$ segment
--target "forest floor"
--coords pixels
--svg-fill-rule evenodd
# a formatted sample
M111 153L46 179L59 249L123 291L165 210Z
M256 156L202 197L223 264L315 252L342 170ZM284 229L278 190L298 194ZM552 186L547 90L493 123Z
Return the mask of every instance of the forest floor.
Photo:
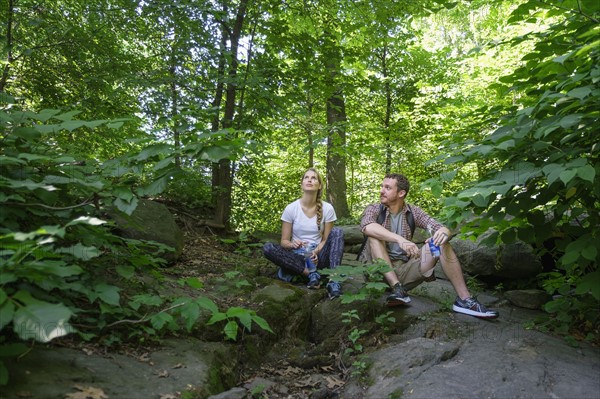
M243 279L248 272L268 283L275 274L275 267L262 256L261 244L234 237L222 237L208 230L189 228L192 222L183 225L186 236L183 254L176 264L162 270L174 292L183 288L172 281L183 278L196 278L203 284L202 294L211 298L223 309L238 306L250 309L257 306L244 295L227 295L228 280ZM309 398L314 399L341 398L337 392L344 392L345 386L351 382L349 369L340 361L342 353L330 353L329 363L299 365L289 363L284 353L272 353L261 365L252 367L240 367L237 377L237 386L244 387L249 392L260 392L260 385L274 384L283 388L270 388L267 394L255 394L252 398L293 399ZM52 346L72 350L70 356L78 357L70 363L96 361L91 367L104 367L110 378L114 378L114 384L118 384L119 373L125 375L125 369L138 370L141 364L158 363L164 347L158 343L127 343L111 346L98 343L82 342L74 336L53 341ZM89 399L103 399L116 397L105 392L92 380L71 376L63 382L50 374L36 381L38 385L48 381L48 398ZM192 372L193 352L181 358L170 371L166 368L157 374L154 370L144 384L155 384L155 398L166 399L194 398L193 375L189 373L189 383L187 391L171 385L174 375L183 367ZM394 339L404 341L422 337L431 338L431 330L448 328L448 323L465 324L474 331L478 328L491 329L492 325L481 324L472 318L457 318L443 313L424 311L419 317L422 325ZM501 310L503 320L502 331L509 331L523 322L523 316L516 317L518 312L505 308ZM486 364L486 356L500 357L507 348L500 346L496 348L489 347L497 356L490 352L478 354L481 350L470 353L471 361ZM37 397L33 390L26 386L6 395L0 393L0 398L19 399ZM370 341L374 350L384 344L385 337L379 335ZM600 384L591 382L592 398L600 397ZM426 386L439 386L441 391L429 391L424 395L443 395L444 384L431 384ZM572 375L586 373L574 361ZM519 386L518 380L513 381L508 377L509 383L497 383L498 387L509 385ZM514 370L517 377L523 374L511 363L506 369ZM549 363L543 350L539 349L542 362ZM351 389L346 389L346 397L363 397L361 393L350 396ZM527 359L522 359L524 368L532 368ZM468 362L469 358L456 357L456 362ZM468 354L471 346L463 346L461 351ZM480 338L474 333L475 341L468 344L476 344ZM136 388L132 386L129 392L135 396ZM120 399L139 397L120 395ZM37 372L27 369L29 377ZM37 362L45 370L43 364L54 361ZM522 391L523 397L530 397L527 391ZM452 359L448 359L446 367L452 365ZM559 342L559 349L568 346ZM550 374L557 372L543 367ZM314 295L314 291L306 290L309 295ZM117 362L118 369L110 369ZM100 376L95 376L95 382L101 380ZM494 397L499 397L501 392L497 391ZM50 396L50 386L55 392ZM73 381L81 382L73 387ZM418 296L414 307L418 307ZM593 363L593 369L597 368L597 363ZM525 318L530 317L530 313L526 313ZM597 348L592 352L597 356ZM495 371L485 378L495 375ZM338 351L343 351L343 344Z

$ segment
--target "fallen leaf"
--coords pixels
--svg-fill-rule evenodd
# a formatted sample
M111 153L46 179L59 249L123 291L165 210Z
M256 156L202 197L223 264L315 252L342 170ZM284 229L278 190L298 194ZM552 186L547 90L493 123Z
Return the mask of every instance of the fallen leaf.
M345 383L341 380L334 377L327 376L325 378L327 382L327 386L329 389L333 389L339 387L344 386Z
M172 367L174 369L185 368L186 366L180 363L177 364Z
M75 385L74 387L79 390L79 392L69 393L64 397L67 399L108 399L109 397L104 393L102 389L89 386Z
M159 378L165 378L169 377L169 373L168 370L163 370L156 373L154 374L158 375Z

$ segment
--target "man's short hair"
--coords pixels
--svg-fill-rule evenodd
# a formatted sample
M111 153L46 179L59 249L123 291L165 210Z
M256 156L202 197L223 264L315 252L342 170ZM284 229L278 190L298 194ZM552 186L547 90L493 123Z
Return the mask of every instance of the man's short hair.
M396 181L398 191L404 190L406 192L406 196L408 193L410 188L410 184L407 178L403 174L395 173L389 173L385 175L385 179L386 178L397 180Z

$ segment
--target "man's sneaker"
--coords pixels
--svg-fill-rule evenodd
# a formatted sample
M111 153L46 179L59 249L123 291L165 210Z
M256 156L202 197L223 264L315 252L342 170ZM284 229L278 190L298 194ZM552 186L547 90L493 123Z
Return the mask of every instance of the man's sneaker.
M461 300L458 296L453 306L453 311L456 312L465 314L476 317L482 318L493 319L498 317L499 313L496 311L486 309L486 307L479 303L475 298L471 297Z
M392 293L387 297L386 304L391 307L394 306L405 305L410 304L411 300L406 291L400 283L396 283L396 284L392 289Z
M340 284L336 281L330 280L326 286L329 298L332 299L339 297L342 293Z
M309 281L307 285L308 289L316 289L320 288L320 275L318 272L314 271L314 272L309 273L308 277Z

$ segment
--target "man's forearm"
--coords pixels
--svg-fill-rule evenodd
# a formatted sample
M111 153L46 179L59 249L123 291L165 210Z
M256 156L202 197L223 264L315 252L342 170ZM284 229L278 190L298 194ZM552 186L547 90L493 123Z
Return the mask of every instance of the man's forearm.
M363 229L363 233L368 236L376 239L388 242L397 242L399 238L402 239L400 236L388 230L380 224L376 223L370 223Z

